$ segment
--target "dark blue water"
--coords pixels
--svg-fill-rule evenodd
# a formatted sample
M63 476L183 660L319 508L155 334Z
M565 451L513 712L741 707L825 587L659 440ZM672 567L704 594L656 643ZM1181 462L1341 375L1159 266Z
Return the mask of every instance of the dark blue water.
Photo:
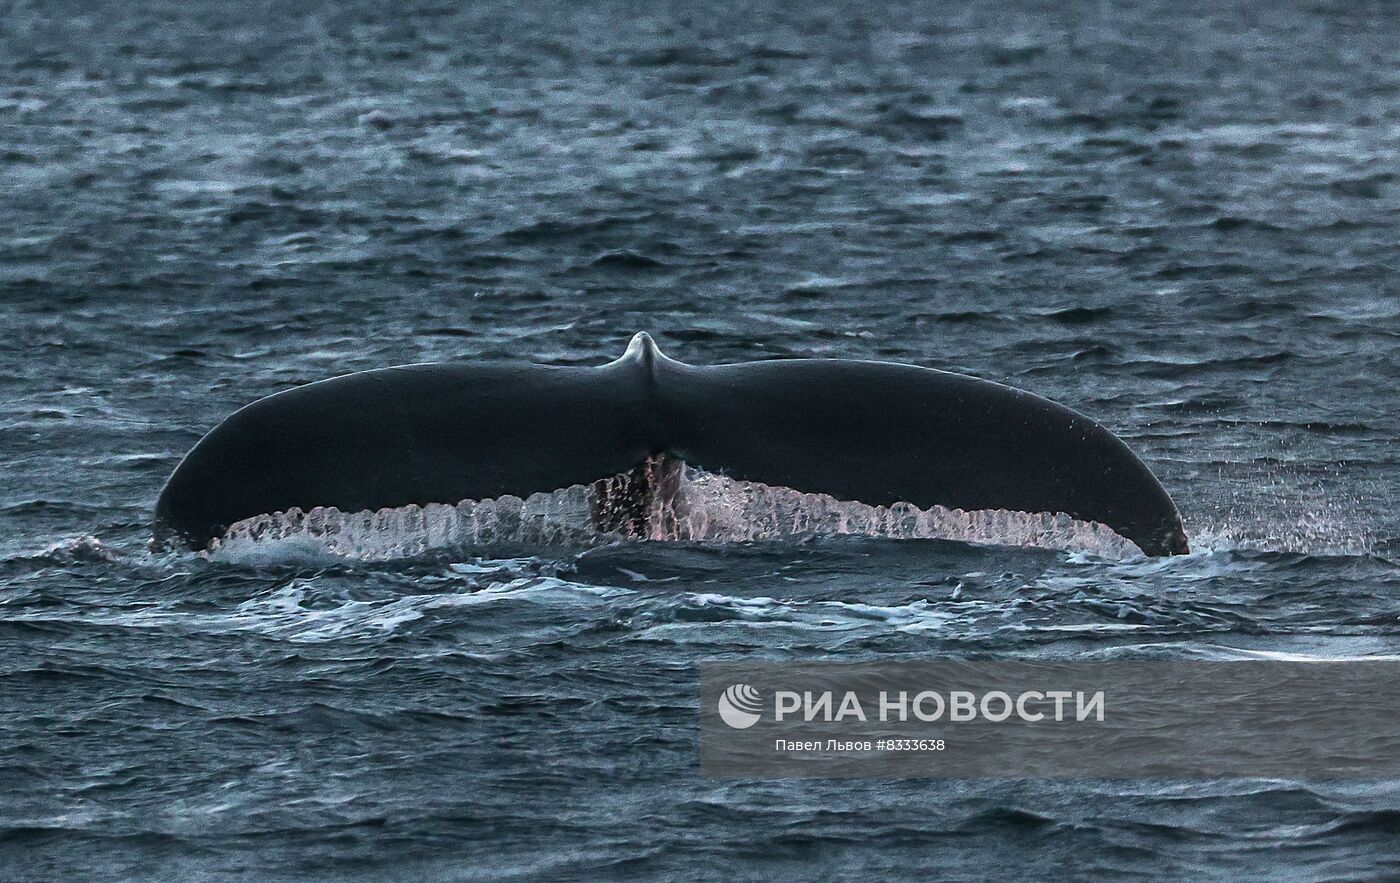
M703 660L1137 656L1348 658L1400 653L1397 383L1400 379L1400 22L1391 3L1158 3L592 5L176 3L54 4L17 0L0 17L0 878L13 879L823 878L850 875L966 879L1013 873L1131 876L1369 878L1400 876L1400 782L724 782L697 775L697 664ZM146 552L149 514L164 477L200 435L235 407L287 386L357 369L423 360L527 358L572 365L613 358L637 329L693 363L790 355L885 358L959 370L1024 387L1079 408L1129 439L1179 500L1196 553L1183 559L1117 561L1039 550L851 539L722 548L635 545L496 562L460 555L395 564L315 566L272 558L255 566Z

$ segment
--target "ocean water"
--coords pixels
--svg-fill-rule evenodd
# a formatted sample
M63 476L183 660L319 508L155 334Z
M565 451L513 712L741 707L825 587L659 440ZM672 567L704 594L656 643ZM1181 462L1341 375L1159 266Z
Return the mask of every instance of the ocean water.
M617 4L14 2L0 15L0 879L220 879L981 878L1017 873L1150 878L1395 878L1400 872L1400 783L1297 781L718 781L698 776L697 663L741 658L866 661L943 658L1353 658L1400 653L1400 420L1395 389L1400 380L1400 20L1392 3ZM1030 389L1086 412L1130 441L1181 504L1194 554L1172 560L954 541L854 537L537 549L514 558L443 549L406 560L330 560L272 542L225 558L149 552L149 516L163 480L200 435L242 403L332 374L413 361L526 359L577 365L613 359L636 330L649 330L672 356L697 363L793 356L891 359L956 370Z

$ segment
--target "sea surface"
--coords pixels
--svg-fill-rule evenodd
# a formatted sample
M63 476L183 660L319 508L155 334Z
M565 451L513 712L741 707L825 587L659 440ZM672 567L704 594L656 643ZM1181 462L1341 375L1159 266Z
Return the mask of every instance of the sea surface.
M1393 2L640 3L8 2L0 16L0 879L752 879L1037 877L1375 879L1400 877L1400 781L721 781L698 773L698 663L733 659L870 661L981 658L1349 659L1400 654L1400 164L1400 17ZM417 361L529 359L570 366L610 360L642 329L674 357L698 363L797 356L888 359L965 372L1048 395L1103 422L1137 449L1181 504L1194 553L1164 560L946 541L846 538L730 544L636 543L497 558L466 550L395 561L308 561L274 546L235 561L147 550L152 504L179 457L233 408L290 386L350 371Z

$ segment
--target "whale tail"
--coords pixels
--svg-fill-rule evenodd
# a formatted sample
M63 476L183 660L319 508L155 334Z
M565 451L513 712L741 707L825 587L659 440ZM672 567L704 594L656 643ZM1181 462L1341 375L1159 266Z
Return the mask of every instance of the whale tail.
M527 494L604 481L595 517L606 530L644 537L648 497L665 491L666 475L648 473L648 460L659 453L737 479L877 506L909 503L919 507L1057 513L1107 526L1151 555L1181 554L1189 549L1179 513L1161 483L1119 438L1086 416L1035 395L991 382L926 368L877 361L783 360L696 367L665 357L648 335L638 334L620 359L598 366L415 364L342 376L275 394L239 410L204 437L178 466L158 499L157 522L195 548L203 548L237 520L296 508L335 507L346 512Z

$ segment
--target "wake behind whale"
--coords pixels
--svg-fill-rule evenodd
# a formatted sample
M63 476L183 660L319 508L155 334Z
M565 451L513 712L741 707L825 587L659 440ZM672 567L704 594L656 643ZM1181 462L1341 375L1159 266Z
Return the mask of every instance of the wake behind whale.
M783 360L700 367L662 356L649 336L638 334L622 358L598 367L418 365L349 374L269 396L238 411L205 436L174 471L157 503L157 537L174 535L195 549L231 548L261 539L310 540L335 553L379 558L498 543L582 543L616 539L743 541L832 534L936 538L1115 551L1131 543L1152 556L1188 550L1179 513L1161 484L1120 439L1084 415L1029 393L970 377L907 365L833 360Z

